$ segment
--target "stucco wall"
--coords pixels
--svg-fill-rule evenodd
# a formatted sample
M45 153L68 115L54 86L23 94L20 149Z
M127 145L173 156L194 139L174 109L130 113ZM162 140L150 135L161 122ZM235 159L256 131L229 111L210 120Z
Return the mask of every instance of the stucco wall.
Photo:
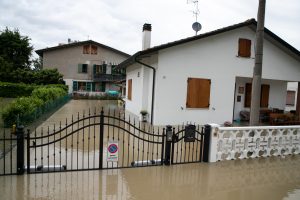
M126 109L132 113L138 116L140 116L140 112L142 109L143 100L142 102L143 92L143 68L139 65L136 64L136 65L131 66L126 69L126 96L125 101L126 105ZM130 100L128 100L128 80L129 80L132 79L132 99Z
M119 54L110 50L98 46L97 55L83 54L83 46L77 46L75 47L69 47L61 49L53 50L44 52L43 57L43 66L45 69L50 68L57 68L59 72L63 74L65 79L74 79L87 80L91 80L92 78L93 69L92 68L93 64L102 64L103 61L105 61L117 64L125 60L127 57ZM88 64L88 73L78 73L78 64Z
M248 28L242 28L228 32L197 41L192 42L159 51L158 59L157 82L156 88L154 124L181 124L184 122L194 122L199 124L212 123L217 123L221 124L227 121L232 121L233 115L235 80L236 76L248 77L252 77L254 62L254 47L255 33ZM299 62L275 46L267 40L265 40L265 54L263 62L263 79L293 80L295 81L300 80L300 69ZM210 107L207 109L186 109L187 81L188 77L211 79ZM272 82L270 93L270 107L284 108L285 104L285 98L286 82ZM238 52L238 38L246 38L252 40L252 47L251 58L242 58L237 56Z

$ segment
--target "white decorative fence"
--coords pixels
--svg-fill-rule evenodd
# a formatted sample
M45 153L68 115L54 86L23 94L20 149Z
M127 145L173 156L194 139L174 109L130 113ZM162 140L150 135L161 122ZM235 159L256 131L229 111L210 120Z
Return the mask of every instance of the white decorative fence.
M213 124L211 129L211 133L210 150L209 162L240 159L261 157L276 156L282 156L300 153L300 126L268 126L246 127L222 127Z

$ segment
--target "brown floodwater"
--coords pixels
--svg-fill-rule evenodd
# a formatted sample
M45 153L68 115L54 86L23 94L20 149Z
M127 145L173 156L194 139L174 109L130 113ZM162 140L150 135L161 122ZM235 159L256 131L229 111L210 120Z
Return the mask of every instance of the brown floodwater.
M300 200L300 155L292 156L243 160L227 161L212 163L200 163L165 166L160 166L106 170L96 170L73 172L34 174L18 176L0 176L0 200L13 199L126 199L167 199L177 200L181 199L226 200L269 200ZM67 151L62 151L62 158L66 158L67 169L73 162L72 152L79 152L79 168L88 163L98 166L99 162L93 158L99 158L99 135L98 137L99 127L92 126L75 134L72 141L72 136L49 148L50 154L66 149ZM93 113L96 107L96 112L100 112L102 106L112 109L119 108L115 101L72 100L43 122L38 128L37 135L42 134L39 130L44 127L56 125L62 120L62 127L67 117L68 124L73 116L75 119L78 112L82 115L84 109L86 115L89 109ZM125 160L124 165L128 166L132 160L143 157L143 153L137 154L136 149L134 155L132 150L127 149L125 144L125 157L119 158ZM41 164L41 157L46 157L49 153L46 147L36 152L31 149L31 165L37 157L37 164ZM113 133L118 139L119 130L105 129L104 147ZM121 131L119 141L132 142L132 138L123 137ZM96 132L95 140L88 140L93 137ZM122 142L119 149L123 149ZM154 152L161 152L159 148ZM135 147L140 143L135 142ZM107 152L104 151L104 159ZM59 163L58 157L55 163ZM103 168L107 165L105 161ZM47 142L47 139L40 142Z
M138 168L73 172L35 174L19 176L4 176L0 177L0 199L86 199L150 199L179 200L183 199L224 200L283 200L300 200L300 156L288 156L284 158L279 157L244 160L226 161L215 163L199 163L168 166L144 167Z

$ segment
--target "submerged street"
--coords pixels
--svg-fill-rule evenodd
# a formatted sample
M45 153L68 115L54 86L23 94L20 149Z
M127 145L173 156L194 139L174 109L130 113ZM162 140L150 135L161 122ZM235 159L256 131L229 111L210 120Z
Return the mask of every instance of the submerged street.
M288 156L284 158L277 157L271 158L229 161L214 163L202 163L167 166L145 167L125 169L103 170L55 173L34 174L18 176L4 176L0 177L0 199L69 199L137 199L141 200L152 199L176 200L187 199L218 200L216 199L229 200L237 200L241 199L246 200L264 200L268 199L277 200L295 200L300 198L300 156Z

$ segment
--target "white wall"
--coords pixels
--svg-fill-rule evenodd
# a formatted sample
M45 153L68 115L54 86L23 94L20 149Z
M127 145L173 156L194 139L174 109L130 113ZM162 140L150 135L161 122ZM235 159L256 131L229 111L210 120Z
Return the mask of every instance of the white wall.
M71 94L73 90L73 79L64 79L65 82L68 87L68 93Z
M157 68L155 93L154 120L154 125L181 124L185 122L194 122L198 124L215 123L222 124L226 121L232 121L234 110L234 94L236 77L252 77L254 62L254 54L255 32L249 28L245 27L220 34L196 41L191 42L161 50L158 53ZM272 83L270 94L270 106L280 108L285 104L286 81L300 81L300 63L265 39L262 79L275 79L285 81ZM186 108L187 80L190 77L211 79L210 107L206 109L192 109ZM150 85L145 84L150 80L139 81L136 78L135 82L140 84L134 89L135 84L133 81L133 101L127 103L127 109L132 112L139 114L141 108L148 104L149 109L151 102L148 94L148 100L143 100L143 96L151 91ZM238 57L238 42L239 38L246 38L252 40L252 45L251 58L244 58ZM127 80L134 76L138 69L133 70L130 66L127 70ZM142 93L143 89L147 90L148 87L148 92ZM143 70L143 73L147 74L147 70ZM277 97L282 95L282 99ZM137 97L134 95L142 95Z
M193 122L201 124L210 123L215 123L222 124L226 121L232 121L233 115L235 80L235 76L252 77L254 62L254 45L255 33L247 27L192 42L159 51L155 103L155 109L154 124L160 125L167 124L181 124L184 122ZM265 55L263 65L263 79L296 80L300 79L300 71L299 62L279 49L268 41L265 41ZM188 77L211 79L211 86L210 107L207 109L186 109L187 81ZM285 100L286 82L273 82L270 93L270 107L282 108L285 104ZM246 38L252 40L252 49L251 58L242 58L237 56L238 52L238 38Z
M131 66L126 69L126 96L125 100L126 104L126 109L134 114L138 116L140 116L140 112L142 109L143 86L143 78L142 80L143 74L142 75L143 72L142 67L136 64L136 65ZM132 100L128 100L128 80L131 79L132 79Z

